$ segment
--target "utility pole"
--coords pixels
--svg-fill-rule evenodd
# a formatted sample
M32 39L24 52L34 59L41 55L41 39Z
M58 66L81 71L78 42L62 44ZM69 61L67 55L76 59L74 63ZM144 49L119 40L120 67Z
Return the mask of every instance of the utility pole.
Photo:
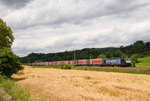
M92 59L92 54L90 54L90 59Z
M75 66L76 55L75 50L74 51L74 68Z
M47 53L47 61L48 59L47 63L48 61L48 67L49 65L49 55Z

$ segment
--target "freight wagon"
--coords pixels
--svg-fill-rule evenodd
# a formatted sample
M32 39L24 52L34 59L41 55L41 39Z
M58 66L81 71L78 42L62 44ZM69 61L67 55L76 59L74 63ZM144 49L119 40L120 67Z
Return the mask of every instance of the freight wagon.
M75 60L71 60L69 64L72 65L77 65L77 61Z
M92 66L102 66L103 60L104 59L90 59L89 65Z
M58 61L57 60L56 65L63 65L63 61Z
M80 66L84 66L89 65L89 60L87 59L83 59L85 60L77 60L77 65Z

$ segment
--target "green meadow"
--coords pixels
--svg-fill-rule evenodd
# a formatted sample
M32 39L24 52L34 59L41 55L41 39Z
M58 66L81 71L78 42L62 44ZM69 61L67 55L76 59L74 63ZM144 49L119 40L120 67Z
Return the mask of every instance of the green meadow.
M150 67L150 54L143 57L144 58L139 58L138 61L140 62L136 63L136 67Z

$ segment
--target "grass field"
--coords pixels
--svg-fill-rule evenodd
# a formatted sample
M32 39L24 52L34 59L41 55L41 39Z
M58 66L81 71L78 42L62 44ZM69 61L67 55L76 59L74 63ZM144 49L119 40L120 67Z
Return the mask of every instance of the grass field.
M71 70L67 70L48 68L32 68L28 66L25 66L24 72L19 75L13 75L13 78L16 79L18 84L28 88L33 91L36 95L37 96L42 98L46 101L150 101L150 76L148 75L141 75L131 74L119 73L105 72L89 71Z
M142 58L140 58L138 59L139 63L136 63L136 67L150 67L150 55L147 55Z
M78 70L83 70L94 71L107 72L111 72L124 73L138 74L143 74L150 75L150 70L129 70L115 69L105 69L101 68L103 69L97 68L86 68L78 67L73 69Z
M82 66L77 66L79 67L71 68L73 70L83 70L92 71L107 72L113 72L124 73L139 74L143 74L150 75L150 70L144 70L136 69L138 70L134 69L132 70L133 67L129 68L125 68L125 66L122 70L122 68L118 69L120 68L115 69L117 68L108 68L110 67L103 68L99 67L95 68L91 67L87 67L83 68ZM61 69L61 66L31 66L34 68L50 68Z

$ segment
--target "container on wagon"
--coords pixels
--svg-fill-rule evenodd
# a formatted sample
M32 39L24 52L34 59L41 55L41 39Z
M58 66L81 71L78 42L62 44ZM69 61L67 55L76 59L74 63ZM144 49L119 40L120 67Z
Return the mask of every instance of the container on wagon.
M70 63L70 65L77 65L77 61L75 60L71 60Z
M112 63L115 64L121 64L121 59L112 59Z
M52 62L52 66L56 66L57 63L54 61Z
M63 63L63 61L57 61L57 65L62 65Z
M69 64L71 62L67 61L63 61L63 64Z
M49 66L52 66L53 64L53 62L49 62Z
M90 59L90 65L102 65L102 59Z
M84 60L79 60L77 61L77 65L89 65L89 60L87 59L82 59Z
M48 66L49 64L49 62L45 62L45 64L43 65Z

